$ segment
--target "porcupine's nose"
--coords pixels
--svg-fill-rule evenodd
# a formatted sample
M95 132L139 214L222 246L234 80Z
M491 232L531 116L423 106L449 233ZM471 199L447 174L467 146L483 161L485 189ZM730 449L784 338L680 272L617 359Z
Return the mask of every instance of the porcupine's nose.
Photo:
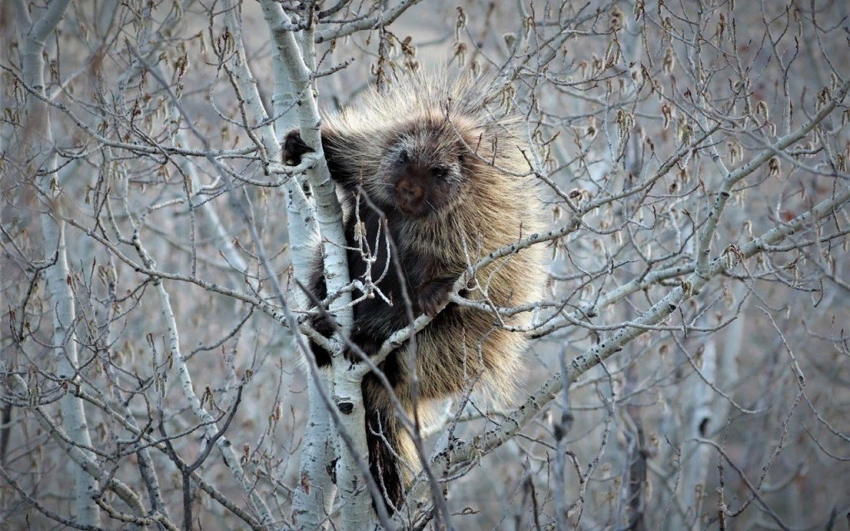
M423 187L407 179L401 179L396 186L396 193L399 204L403 209L411 209L418 205L422 198L423 194Z

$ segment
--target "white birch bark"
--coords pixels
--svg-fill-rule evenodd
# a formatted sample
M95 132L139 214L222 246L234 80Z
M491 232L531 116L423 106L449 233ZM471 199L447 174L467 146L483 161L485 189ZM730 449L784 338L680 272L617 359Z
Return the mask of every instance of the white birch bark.
M305 64L302 53L291 33L284 30L279 26L288 24L288 19L278 4L264 3L263 10L276 42L277 51L273 64L275 68L274 121L276 132L270 125L259 129L269 162L280 162L279 141L296 119L302 124L302 136L321 155L319 136L320 120L315 100L310 89L311 73ZM323 235L326 242L326 266L329 272L328 288L331 293L348 284L347 264L342 249L341 213L324 159L319 156L320 164L307 174L321 204L317 214L311 206L297 178L292 176L286 184L289 239L295 277L305 285L310 266L316 223L324 220ZM322 526L331 510L335 491L329 470L336 453L328 437L331 431L331 419L314 381L311 377L308 381L311 413L305 436L305 445L302 451L301 475L293 507L293 514L299 527L314 529ZM232 2L227 2L225 20L237 46L236 60L229 62L242 96L257 121L268 119L246 60L241 35L241 22L237 8ZM349 295L338 298L334 308L340 324L350 323ZM295 303L304 303L305 297L296 294ZM298 113L283 114L291 105ZM311 46L306 56L312 56L313 51ZM361 424L360 431L365 433Z
M271 30L283 70L276 75L285 75L291 84L302 139L317 153L317 164L306 174L314 192L317 220L322 240L326 282L329 295L338 292L349 283L344 234L342 228L342 213L336 194L335 184L331 180L321 146L321 120L313 90L314 38L311 30L304 30L302 51L291 28L292 20L278 4L267 0L261 3L266 20ZM365 477L357 462L366 463L368 458L365 429L365 415L360 384L363 373L353 376L347 369L347 363L337 363L338 355L334 357L332 385L333 403L350 403L353 407L349 414L338 416L337 432L340 438L337 443L339 457L336 468L337 481L342 499L342 524L345 529L365 529L373 526L374 518L369 492L364 488ZM322 521L333 498L326 471L330 454L328 446L319 437L327 437L318 429L326 425L321 405L315 404L319 389L312 389L311 394L311 412L321 416L308 422L306 454L302 456L302 474L294 509L302 526L306 528ZM334 301L329 309L345 335L349 331L352 321L349 293L344 293ZM344 442L340 433L348 434L348 441ZM312 488L312 496L306 489Z
M694 360L703 378L692 373L691 380L685 387L686 391L684 399L685 421L680 434L682 460L678 493L678 503L684 512L673 511L667 523L667 529L697 529L701 527L699 518L702 502L705 497L706 477L714 449L698 443L695 439L708 437L719 421L722 426L721 411L715 410L714 391L707 382L716 383L717 379L718 356L715 338L710 337L703 344L703 349L699 360Z
M71 286L72 280L68 265L61 191L56 173L57 164L48 105L33 95L27 94L26 117L33 157L30 168L41 193L42 209L41 220L45 259L54 263L44 272L53 322L53 344L58 376L72 382L77 380L78 361L75 334L76 319L74 297ZM24 81L38 95L46 97L44 74L44 44L62 19L69 0L54 0L37 21L32 21L22 0L16 0L14 5L21 42L22 73ZM100 512L92 497L99 492L97 480L77 465L68 464L73 469L76 522L86 526L100 526ZM60 406L65 430L69 439L80 446L92 447L83 402L68 393L61 399ZM94 459L92 453L81 451L89 458Z
M313 378L307 378L309 410L299 468L299 479L293 500L293 517L300 529L326 529L337 490L329 466L337 456L336 438L326 436L333 432L333 423L316 382ZM286 187L288 230L290 249L295 277L306 287L315 245L319 238L315 210L304 193L303 185L294 175ZM288 131L298 127L296 112L292 112L296 104L297 96L279 53L275 53L273 59L275 89L273 97L275 125L278 140L282 141ZM301 290L295 289L293 295L295 307L307 308L307 298ZM327 373L323 372L318 375L325 389L332 389Z
M686 513L676 510L671 512L669 520L664 524L666 529L691 529L695 531L703 527L698 514L704 511L702 503L707 494L706 487L712 462L716 457L716 451L713 447L700 443L697 439L711 439L721 433L726 423L730 408L729 400L717 393L717 388L727 393L738 382L737 359L740 352L746 321L746 313L742 313L728 328L724 348L717 347L717 336L713 335L706 340L700 360L694 360L700 373L691 375L691 381L683 388L687 390L683 399L686 421L680 434L682 463L682 469L679 474L676 505ZM735 290L738 297L744 297L746 289L740 288Z

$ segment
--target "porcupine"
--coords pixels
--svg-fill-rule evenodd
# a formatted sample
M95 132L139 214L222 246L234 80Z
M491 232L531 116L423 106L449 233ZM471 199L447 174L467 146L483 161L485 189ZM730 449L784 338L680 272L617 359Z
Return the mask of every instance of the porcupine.
M411 324L400 285L404 282L415 316L425 313L435 318L415 337L418 396L412 396L408 350L402 345L379 365L409 416L416 406L421 419L433 417L436 401L456 395L474 380L476 388L503 396L510 393L526 341L522 334L503 329L529 323L528 313L499 318L492 312L451 303L438 313L438 309L448 301L452 286L466 270L487 254L539 231L542 206L528 176L529 166L521 151L516 117L494 104L485 79L463 74L450 81L436 73L402 76L381 93L371 89L337 114L324 116L321 132L323 152L343 205L350 278L362 280L368 269L362 249L368 247L375 260L371 268L372 280L385 297L366 298L355 305L350 340L368 355L374 355L391 334ZM420 466L413 440L397 417L388 391L372 372L361 383L366 411L370 470L392 511L402 503L405 488ZM477 270L460 296L500 308L529 304L539 296L544 276L540 246L520 250ZM291 131L283 142L284 162L297 165L310 149L296 131ZM309 287L316 301L327 298L321 249L318 245ZM400 279L384 241L377 242L387 227L403 272ZM330 364L330 354L313 342L310 346L320 367ZM312 325L328 338L333 330L325 318L316 317ZM348 359L358 358L346 351Z

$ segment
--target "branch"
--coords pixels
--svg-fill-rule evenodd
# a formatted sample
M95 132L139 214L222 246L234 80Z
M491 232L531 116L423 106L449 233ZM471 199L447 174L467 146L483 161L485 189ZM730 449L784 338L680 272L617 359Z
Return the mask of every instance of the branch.
M344 24L338 28L318 32L315 37L315 43L320 43L330 40L350 35L356 32L368 29L373 29L386 26L394 21L409 8L421 2L423 0L400 0L398 4L376 16L355 21Z
M442 478L452 470L493 451L512 438L526 425L563 389L564 381L559 373L550 378L540 387L517 409L502 422L500 427L475 437L470 443L455 441L454 448L442 452L435 456L432 463L435 475ZM714 277L726 272L729 267L726 257L719 257L711 262L704 276L695 272L680 286L675 288L636 319L635 324L644 326L657 324L668 317L686 300L694 296ZM763 251L765 246L775 244L791 234L809 225L813 221L825 218L850 201L850 189L846 189L784 225L768 231L741 248L740 253L742 259L747 259ZM579 377L623 348L629 342L647 331L641 327L626 326L572 360L569 365L569 385L577 381ZM426 479L418 478L411 489L409 499L420 499L429 487ZM401 524L400 516L395 516L394 523ZM404 508L398 514L406 513Z
M698 241L696 270L698 274L704 274L708 266L708 262L711 250L711 242L717 228L719 220L731 195L732 187L760 167L772 157L775 152L786 148L801 139L829 115L844 98L850 88L850 77L838 89L832 99L805 124L795 131L784 136L771 146L763 150L745 165L730 173L725 177L712 207L707 216L707 220L700 233Z

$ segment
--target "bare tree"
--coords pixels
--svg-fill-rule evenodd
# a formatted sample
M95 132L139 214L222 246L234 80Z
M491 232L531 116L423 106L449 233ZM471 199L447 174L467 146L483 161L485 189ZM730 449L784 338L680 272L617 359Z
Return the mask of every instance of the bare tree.
M845 2L624 1L570 2L315 1L203 2L12 0L1 5L0 270L2 399L0 527L87 529L472 529L624 529L837 528L850 510L848 294L850 172L848 10ZM386 341L376 358L351 365L343 356L358 299L375 295L372 278L353 278L348 271L341 209L320 143L322 114L353 104L369 86L382 90L415 71L437 68L485 73L493 82L491 104L523 117L522 151L547 211L548 228L472 262L451 296L452 304L486 307L500 327L499 314L529 313L533 324L512 331L533 338L513 405L493 404L471 382L434 426L406 418L424 461L400 508L388 510L369 469L361 381L387 355L432 320L423 314ZM463 285L482 269L534 245L550 251L549 278L538 302L527 307L499 308L462 297ZM302 292L319 245L337 333L326 339L308 324L317 311ZM295 128L313 150L296 167L282 164L280 140ZM337 353L329 369L319 370L307 346L310 339Z

